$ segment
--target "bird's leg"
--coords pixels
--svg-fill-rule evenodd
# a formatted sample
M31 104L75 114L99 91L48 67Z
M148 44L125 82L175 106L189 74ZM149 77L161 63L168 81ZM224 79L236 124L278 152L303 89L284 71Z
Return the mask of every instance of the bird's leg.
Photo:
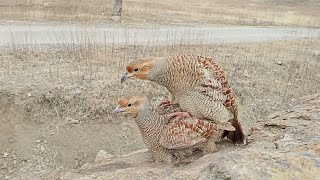
M174 112L172 113L171 113L168 115L170 119L171 118L179 116L185 118L191 118L191 115L187 112Z

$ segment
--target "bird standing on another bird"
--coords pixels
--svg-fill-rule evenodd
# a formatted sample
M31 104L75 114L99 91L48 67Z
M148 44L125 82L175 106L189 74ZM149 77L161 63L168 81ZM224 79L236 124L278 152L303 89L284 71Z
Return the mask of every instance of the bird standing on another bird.
M217 124L218 128L226 130L222 137L227 137L235 143L246 144L246 139L241 124L238 119L238 112L236 102L230 86L224 73L218 65L210 58L192 55L181 55L162 57L151 57L139 59L129 63L126 67L126 71L121 78L121 83L128 79L139 79L152 81L167 88L171 93L173 97L172 103L178 103L181 108L184 112L179 114L186 117L186 112L197 118L210 120ZM164 102L168 106L171 102ZM174 115L179 115L177 111Z
M166 113L168 109L162 109L160 115L158 111L152 109L151 104L146 96L135 96L128 98L122 98L118 101L118 105L114 111L114 116L121 113L134 118L140 130L144 142L147 147L152 153L156 161L161 161L169 163L177 162L175 158L181 158L180 156L186 154L190 155L191 152L196 149L206 150L208 139L219 139L222 131L218 131L213 123L195 118L187 118L179 116L174 116Z

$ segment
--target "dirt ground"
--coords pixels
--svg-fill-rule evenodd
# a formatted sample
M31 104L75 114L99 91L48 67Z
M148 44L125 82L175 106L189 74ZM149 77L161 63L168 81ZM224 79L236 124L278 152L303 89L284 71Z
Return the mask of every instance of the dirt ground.
M316 0L245 0L247 1L239 0L190 0L187 2L183 0L164 0L160 1L156 0L123 0L123 19L124 23L149 23L172 24L190 23L209 24L225 24L248 25L276 25L299 26L320 27L320 1ZM7 23L11 21L54 21L70 23L110 23L111 7L111 0L92 0L88 1L68 0L16 0L14 1L0 0L0 19Z
M98 151L102 149L113 155L120 155L144 148L138 129L133 121L122 117L114 118L110 116L117 103L117 99L127 93L143 92L153 95L155 102L169 97L165 89L151 82L139 81L129 81L121 86L120 77L126 63L137 57L148 56L160 56L179 53L191 53L214 57L227 73L238 98L241 120L248 130L256 120L264 119L266 115L275 110L281 110L294 105L297 98L310 94L319 93L320 83L319 63L320 59L320 38L291 41L280 41L257 43L218 44L209 45L187 46L182 45L161 47L129 46L106 46L88 45L43 46L39 47L17 46L0 49L0 153L0 179L9 179L23 172L30 171L42 171L48 169L68 169L81 167L84 163L93 161Z

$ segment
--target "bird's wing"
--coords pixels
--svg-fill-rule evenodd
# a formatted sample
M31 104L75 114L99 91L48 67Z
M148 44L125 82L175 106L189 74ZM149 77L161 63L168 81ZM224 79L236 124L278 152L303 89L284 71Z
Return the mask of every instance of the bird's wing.
M159 114L160 115L164 115L169 114L175 112L180 112L182 111L179 105L180 104L175 103L177 104L168 104L158 105L157 109L156 109Z
M169 123L164 130L163 133L160 138L160 144L164 147L170 149L181 149L191 147L203 142L204 142L208 139L207 138L217 133L217 130L214 124L207 121L201 120L194 118L185 118L177 117Z
M236 102L235 97L229 84L226 76L223 71L211 58L206 58L199 55L197 59L198 64L201 68L202 74L202 78L201 85L197 88L200 88L201 93L208 97L215 102L219 101L222 102L225 108L224 112L228 111L232 118L230 122L233 125L227 124L217 124L218 128L221 128L230 131L234 131L233 135L227 135L229 139L230 139L234 142L245 142L245 135L244 135L241 123L238 120L238 111ZM230 128L234 128L236 130L228 129ZM225 128L222 126L226 126Z
M205 95L213 101L217 101L222 102L225 107L233 114L234 118L237 118L237 106L235 101L235 97L228 82L228 80L222 69L210 58L199 56L197 59L198 65L202 68L200 68L202 72L202 77L200 82L200 86L198 87L201 93Z

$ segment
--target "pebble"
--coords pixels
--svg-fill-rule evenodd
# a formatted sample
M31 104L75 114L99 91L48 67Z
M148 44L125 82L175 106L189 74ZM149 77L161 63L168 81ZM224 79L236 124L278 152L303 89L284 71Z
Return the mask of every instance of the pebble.
M27 97L31 97L32 95L33 94L29 93L28 92Z
M10 153L5 152L3 155L3 158L7 158L9 154Z
M40 150L42 153L45 152L45 147L44 146L40 146Z
M282 65L284 63L280 61L276 61L276 62L278 65Z
M67 118L68 123L71 124L79 124L80 122L80 120L75 120L71 118Z
M36 140L37 145L38 144L42 142L41 140Z
M9 169L8 172L10 174L11 174L15 171L13 169Z
M102 150L100 150L97 154L97 155L94 161L94 164L98 164L100 163L109 161L112 157L113 159L113 156L112 155L107 153L106 151Z

